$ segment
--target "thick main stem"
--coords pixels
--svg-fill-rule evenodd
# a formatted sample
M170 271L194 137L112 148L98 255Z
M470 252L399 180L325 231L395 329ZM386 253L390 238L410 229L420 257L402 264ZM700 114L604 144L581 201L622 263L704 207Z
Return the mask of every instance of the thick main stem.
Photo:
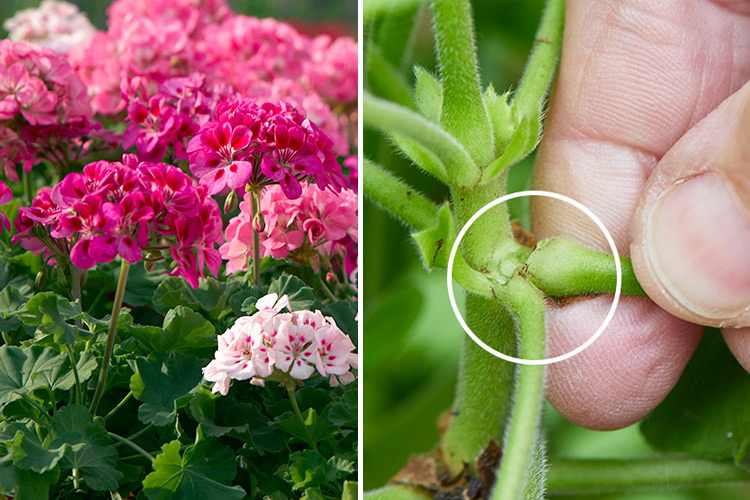
M91 414L96 415L96 411L105 387L108 373L110 359L112 355L116 338L118 321L126 287L127 279L130 267L130 263L125 260L122 260L120 273L113 306L110 322L100 374L95 392L90 409Z

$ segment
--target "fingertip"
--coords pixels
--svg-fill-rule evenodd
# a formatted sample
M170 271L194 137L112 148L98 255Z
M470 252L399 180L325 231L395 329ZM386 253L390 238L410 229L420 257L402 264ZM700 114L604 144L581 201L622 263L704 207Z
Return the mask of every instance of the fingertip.
M738 361L746 371L750 372L750 328L722 328L722 334L728 346Z
M685 322L670 315L647 299L631 297L623 297L612 321L600 338L584 351L569 359L549 366L547 395L550 402L561 414L577 425L596 430L612 430L630 425L640 420L663 400L675 384L700 340L703 327ZM558 355L571 350L584 342L599 326L611 304L611 296L603 296L571 304L561 309L549 309L547 330L550 355Z

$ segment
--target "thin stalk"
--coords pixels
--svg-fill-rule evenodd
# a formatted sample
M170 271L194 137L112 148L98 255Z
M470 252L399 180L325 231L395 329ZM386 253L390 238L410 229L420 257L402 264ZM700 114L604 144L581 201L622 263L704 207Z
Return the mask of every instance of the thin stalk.
M339 301L338 300L338 299L328 287L325 283L325 281L321 278L319 274L316 273L319 283L324 294L327 298L333 302Z
M11 340L9 335L7 332L3 331L2 333L1 331L2 338L5 344L6 345L10 346L11 344Z
M125 444L141 455L148 459L152 462L154 461L154 457L142 448L133 442L128 439L108 431L109 436L118 441Z
M526 114L532 113L540 110L554 77L562 43L565 12L565 0L548 0L536 36L530 57L520 84L512 102L521 113Z
M25 171L25 167L22 171L22 181L24 189L24 200L26 204L30 206L36 194L34 188L33 175L32 170Z
M104 418L105 421L112 417L118 411L126 404L133 395L132 391L129 391L123 399L107 414Z
M533 460L538 440L543 401L544 365L520 365L517 370L517 377L514 395L514 405L506 433L502 460L496 476L496 482L491 495L492 500L520 499L527 477L527 472ZM503 287L501 299L515 317L519 335L519 357L526 359L543 359L545 355L545 305L542 295L523 277L516 275Z
M648 457L631 459L565 459L552 461L549 468L547 487L550 495L574 495L605 494L637 491L653 491L704 486L715 484L750 481L750 473L729 461L719 461L689 457Z
M494 138L488 114L482 98L474 39L474 29L471 8L469 0L433 0L434 24L443 93L443 101L440 122L444 129L455 137L466 149L477 164L483 166L494 158Z
M91 415L96 415L96 411L105 387L108 373L110 359L112 355L117 334L117 325L126 287L128 274L130 267L130 263L123 259L121 264L121 268L116 292L109 327L105 348L105 352L102 361L102 366L99 378L90 409Z
M314 451L317 451L316 443L313 439L302 415L296 399L295 392L295 387L287 387L290 400L295 414L300 423L305 430L308 437L308 443Z
M364 191L366 196L375 203L392 214L400 220L417 230L424 230L433 227L437 224L438 207L432 202L403 181L399 179L379 165L364 159Z
M72 286L72 293L73 299L78 301L80 307L82 311L83 309L81 289L81 274L80 269L71 263L69 264ZM76 327L80 329L82 324L81 319L76 319L75 321Z
M38 402L34 401L31 397L26 394L18 393L24 400L30 404L36 409L49 421L50 417L48 413Z
M445 165L451 165L449 171L436 170L427 172L443 181L460 186L474 186L479 180L480 174L472 159L462 145L451 135L419 114L396 104L378 98L365 91L363 99L363 114L365 126L376 128L386 133L397 133L414 140L432 153Z
M134 433L130 436L129 435L127 439L132 440L134 440L149 431L153 427L153 423L151 423L147 425L142 429Z
M74 467L72 471L73 482L75 491L80 489L80 485L79 470L77 467Z
M255 190L253 190L251 196L251 227L253 238L253 253L252 257L253 273L253 286L260 286L260 241L259 234L256 230L255 226L256 220L256 215L258 215L260 210L259 205L259 193Z
M74 352L70 345L66 344L65 347L67 353L70 360L73 373L75 381L76 389L76 394L75 396L76 404L82 404L83 391L77 368L77 363Z

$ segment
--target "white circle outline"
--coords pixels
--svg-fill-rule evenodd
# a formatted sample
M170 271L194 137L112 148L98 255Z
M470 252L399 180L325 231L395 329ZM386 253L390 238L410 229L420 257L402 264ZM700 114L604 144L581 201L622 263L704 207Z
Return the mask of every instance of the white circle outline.
M611 235L602 222L592 211L579 202L564 195L554 192L539 190L528 190L507 194L485 205L470 218L459 232L453 245L450 253L447 270L447 285L450 302L455 316L466 333L482 348L487 352L507 361L524 365L547 365L565 360L581 352L592 344L603 332L612 320L621 295L622 279L622 271L618 251ZM616 285L613 301L608 313L600 327L588 340L578 347L567 353L551 358L529 360L510 356L496 350L486 344L474 334L461 315L456 302L452 283L453 267L457 251L461 241L472 224L487 211L500 204L516 198L526 196L542 196L557 199L569 203L582 211L593 220L605 236L611 248L617 272Z

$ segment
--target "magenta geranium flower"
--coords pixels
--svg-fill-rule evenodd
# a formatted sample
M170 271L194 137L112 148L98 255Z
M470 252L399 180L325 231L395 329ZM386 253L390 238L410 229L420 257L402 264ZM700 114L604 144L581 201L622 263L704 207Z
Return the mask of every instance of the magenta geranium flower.
M286 103L275 104L267 102L259 106L251 98L238 101L225 101L218 105L216 119L207 123L188 145L191 171L207 186L210 194L216 194L227 188L234 189L249 185L256 189L272 184L279 184L287 198L296 199L302 192L300 181L314 179L319 189L328 188L335 192L339 192L344 183L331 140L297 109Z
M99 263L110 262L118 256L131 263L143 260L145 251L149 262L171 258L170 274L183 276L190 285L197 288L206 268L216 277L222 260L216 246L222 241L222 224L217 202L206 194L205 187L194 186L190 177L174 166L161 163L139 163L133 155L125 155L122 162L101 161L87 165L82 173L69 174L53 188L40 191L30 207L19 209L19 215L15 222L17 233L13 240L36 254L42 254L49 264L54 264L58 255L68 255L72 264L82 269L88 269Z
M3 205L11 201L13 195L11 189L4 182L0 181L0 205ZM0 212L0 233L4 229L10 231L11 227L10 220L4 213Z

